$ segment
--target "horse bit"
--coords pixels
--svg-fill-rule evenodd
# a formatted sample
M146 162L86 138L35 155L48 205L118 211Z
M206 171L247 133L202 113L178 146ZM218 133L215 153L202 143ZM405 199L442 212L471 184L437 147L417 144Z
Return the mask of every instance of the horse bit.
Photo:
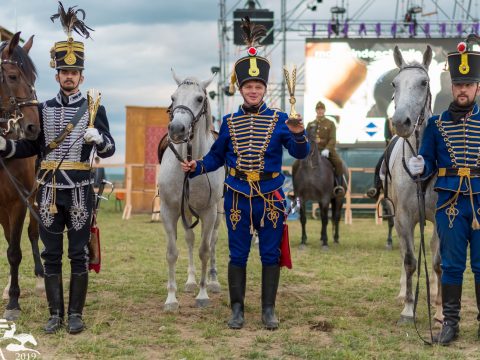
M11 130L12 126L15 126L24 116L21 111L21 107L34 106L38 105L38 102L34 86L27 80L19 62L8 59L0 59L0 88L4 84L6 85L9 108L5 108L3 105L3 100L0 106L0 123L6 123L7 127L1 129L1 135L4 136L8 134ZM8 64L15 65L19 70L21 75L25 80L31 92L31 98L21 98L17 97L13 94L12 90L5 80L5 76L3 68L4 64ZM0 94L0 100L2 100L2 96Z

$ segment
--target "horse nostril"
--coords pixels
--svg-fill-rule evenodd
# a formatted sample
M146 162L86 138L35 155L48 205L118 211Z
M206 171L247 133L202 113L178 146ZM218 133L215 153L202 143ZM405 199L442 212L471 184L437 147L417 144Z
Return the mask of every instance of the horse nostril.
M35 135L38 134L39 130L39 126L38 128L37 125L33 124L28 124L26 127L26 133L31 135Z
M181 132L184 132L185 131L185 127L183 124L180 129Z
M405 122L405 125L409 127L411 126L411 121L409 117L408 116Z

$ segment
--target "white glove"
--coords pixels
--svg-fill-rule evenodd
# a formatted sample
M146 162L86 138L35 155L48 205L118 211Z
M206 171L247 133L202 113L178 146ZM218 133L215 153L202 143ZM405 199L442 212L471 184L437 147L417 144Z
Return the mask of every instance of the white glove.
M4 137L0 136L0 151L2 151L6 150L6 139Z
M425 164L424 158L420 155L417 155L417 157L411 157L408 162L408 168L412 175L418 175L422 174L424 170Z
M85 142L90 143L94 142L98 145L102 143L103 143L103 138L100 134L96 128L87 128L85 133L84 138Z
M329 156L329 150L327 149L325 149L321 151L321 156L328 158Z

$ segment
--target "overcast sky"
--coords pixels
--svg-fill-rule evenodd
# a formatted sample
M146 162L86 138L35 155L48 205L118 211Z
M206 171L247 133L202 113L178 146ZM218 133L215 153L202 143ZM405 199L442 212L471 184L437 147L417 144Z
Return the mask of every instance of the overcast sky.
M204 80L211 75L210 68L218 64L218 34L219 0L213 0L73 0L64 0L64 7L77 5L86 11L85 23L94 29L91 39L85 40L86 54L85 82L82 87L83 92L92 87L99 89L102 93L102 102L106 107L113 135L118 145L118 152L110 162L124 162L125 124L125 105L152 106L169 106L170 97L176 87L171 77L170 68L174 67L178 77L195 76ZM30 35L35 34L34 45L30 54L40 74L36 84L38 99L45 100L54 97L59 90L54 78L55 71L49 67L49 52L54 42L67 39L58 22L52 23L49 18L57 9L57 0L1 0L0 25L11 31L22 30L22 38L27 39ZM350 0L346 2L349 16L362 20L394 20L397 0ZM292 15L292 19L298 18L304 21L329 19L331 6L342 5L342 1L326 0L319 4L315 12L307 9L307 5L316 4L316 1L305 1L297 10L293 10L302 0L287 0L287 9ZM297 33L288 33L287 62L301 65L304 57L304 36ZM432 1L424 0L409 3L424 3L424 13L437 10L438 14L430 17L434 20L445 18L442 9L451 17L454 0L437 0L438 9ZM281 55L279 46L272 53L272 81L280 81ZM259 0L261 7L275 11L275 21L280 19L280 0ZM226 111L232 111L240 102L239 97L227 98ZM246 1L227 0L227 10L244 7ZM243 54L237 48L230 46L230 62ZM472 4L471 14L477 18L478 8ZM400 7L409 1L400 1L399 15L406 10ZM216 102L212 102L213 113L217 113ZM462 9L457 7L457 18L461 17ZM209 90L217 90L214 81ZM227 17L231 26L232 13Z

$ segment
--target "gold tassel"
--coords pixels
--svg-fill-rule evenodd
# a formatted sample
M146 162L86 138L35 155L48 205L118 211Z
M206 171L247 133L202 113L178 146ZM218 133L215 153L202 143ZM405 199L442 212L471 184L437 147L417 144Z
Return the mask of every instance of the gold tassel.
M236 89L235 87L236 79L237 81L235 72L233 72L231 76L229 87L229 92L232 96L234 94Z
M475 215L474 214L474 218L472 222L472 226L473 230L479 230L480 228L480 224L477 219Z

